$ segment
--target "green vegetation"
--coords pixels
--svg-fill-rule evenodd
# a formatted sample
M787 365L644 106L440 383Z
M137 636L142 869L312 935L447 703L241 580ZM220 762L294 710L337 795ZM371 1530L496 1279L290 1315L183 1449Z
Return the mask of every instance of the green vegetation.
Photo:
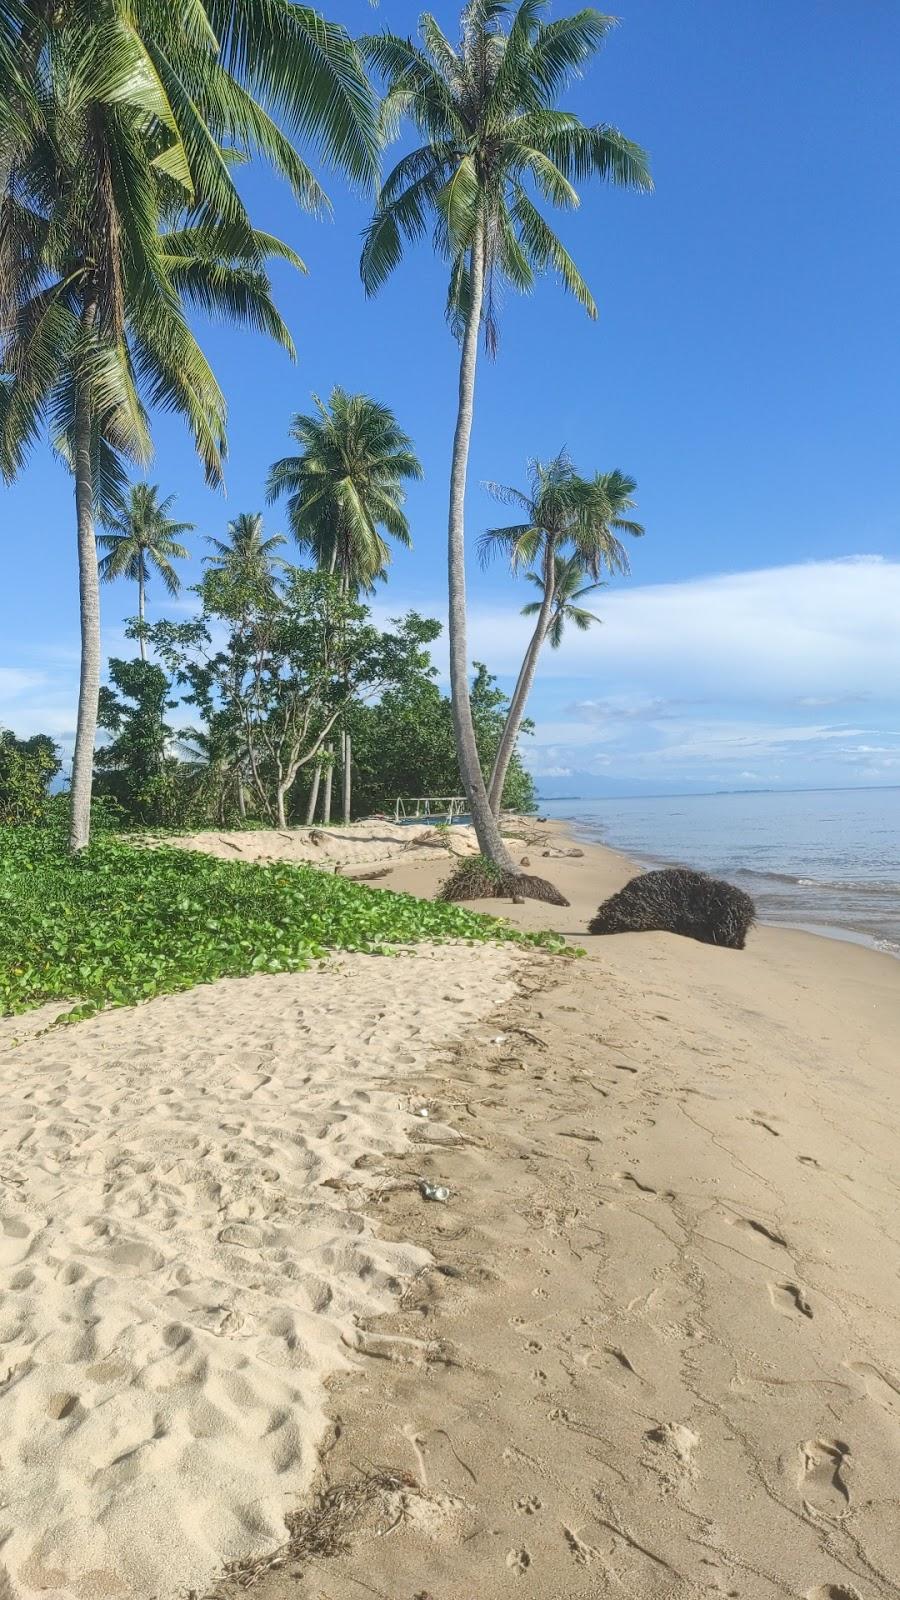
M642 536L643 526L623 514L634 507L635 479L615 470L581 478L565 449L548 463L532 460L529 492L498 484L486 485L495 498L525 513L525 521L488 530L481 536L480 549L483 561L502 550L514 573L535 563L537 570L525 574L541 591L541 600L525 606L522 614L536 617L535 627L524 656L491 775L487 794L494 817L499 815L508 768L514 752L542 646L549 636L552 648L559 648L566 621L584 631L598 618L574 603L600 585L601 572L628 574L628 557L619 535ZM589 576L594 582L582 586L581 578Z
M335 386L327 405L314 395L316 414L296 414L289 430L301 453L276 460L270 471L266 494L270 503L286 494L291 531L301 550L312 558L319 570L338 576L344 595L372 591L377 580L386 580L392 552L380 529L408 549L412 542L404 508L406 480L422 479L423 471L409 436L401 430L391 410L364 394L352 395ZM339 732L343 821L350 822L352 802L352 733L345 704ZM312 821L325 760L323 755L311 789L307 820ZM323 799L323 821L330 822L331 772L331 761Z
M100 579L108 582L124 576L138 584L138 635L141 659L146 660L146 645L144 631L146 593L151 574L155 569L170 596L177 596L182 583L172 562L188 559L189 551L179 542L180 536L193 531L195 525L169 517L175 498L172 494L160 503L158 487L144 482L132 485L127 501L106 513L106 532L98 536L98 544L106 553L99 562Z
M352 725L356 782L354 794L362 816L401 796L463 793L456 750L451 703L434 682L435 670L428 664L409 674L397 688L387 691L375 705L354 707ZM509 701L483 663L476 662L470 689L470 701L485 778L494 762L507 718ZM503 798L504 806L520 814L535 810L534 783L515 749L506 771ZM524 723L518 732L530 732L531 723ZM436 637L439 624L431 623Z
M333 950L383 952L396 945L452 939L517 941L524 938L501 921L412 896L374 890L313 868L226 862L168 847L142 848L98 831L89 850L74 858L66 854L64 833L51 827L0 828L0 1013L18 1013L53 999L78 1003L68 1014L72 1021L107 1005L125 1005L220 978L297 971ZM530 939L554 950L562 945L551 934Z
M40 820L46 809L49 785L60 769L59 753L53 740L47 735L39 734L27 739L18 739L11 730L0 728L0 825L27 824Z
M146 463L151 451L151 407L169 409L185 419L209 482L220 483L226 446L226 402L189 322L193 309L266 333L293 355L293 341L274 304L267 266L274 257L305 267L290 246L254 228L237 185L235 168L249 158L262 159L285 180L300 208L320 213L327 200L295 144L308 136L358 183L373 184L377 174L377 111L357 51L343 29L286 0L193 0L187 7L153 0L72 0L64 5L17 0L0 8L0 474L18 475L46 423L55 449L72 470L75 487L82 648L79 704L72 782L71 850L87 845L100 674L100 628L96 520L124 498L126 462Z

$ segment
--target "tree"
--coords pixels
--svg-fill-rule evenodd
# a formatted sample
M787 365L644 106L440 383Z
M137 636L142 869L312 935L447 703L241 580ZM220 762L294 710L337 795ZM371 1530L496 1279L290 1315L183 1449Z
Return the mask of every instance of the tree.
M505 32L502 25L510 10L506 0L471 0L462 13L460 42L455 49L429 14L420 19L421 46L387 32L363 42L369 59L388 82L382 120L393 131L407 115L425 142L401 158L385 182L365 240L360 270L368 293L376 292L399 262L405 242L420 239L433 215L435 246L450 264L449 317L461 340L458 404L450 479L448 546L451 692L460 767L482 852L509 874L516 870L492 814L480 766L468 695L467 670L464 503L480 330L489 353L496 351L498 294L503 281L522 291L530 289L538 272L553 268L591 317L597 315L592 295L570 256L531 196L569 209L579 203L574 182L594 175L621 186L651 188L645 153L608 125L586 126L575 114L555 109L561 90L601 46L614 21L589 8L552 23L543 22L544 0L521 0Z
M488 789L492 813L499 814L507 767L512 756L544 641L552 628L556 628L555 648L562 635L562 613L555 606L556 578L564 578L569 597L586 571L598 581L601 570L625 575L629 570L628 556L618 534L643 535L643 527L623 514L634 507L635 480L616 470L587 479L580 477L565 450L547 464L532 461L529 492L497 484L486 485L497 499L526 511L525 522L487 530L480 543L483 560L500 551L507 553L513 573L523 565L538 562L538 573L527 575L541 587L542 601L525 608L523 613L537 618L518 677ZM567 548L572 552L572 565L562 560L561 551Z
M407 672L410 657L421 648L416 628L400 626L392 633L381 633L371 625L367 608L344 593L336 577L290 566L276 584L224 570L208 572L199 588L203 610L196 622L154 624L149 635L160 657L204 718L212 751L232 751L234 770L246 764L248 786L259 814L281 827L286 827L293 788L301 770L315 760L349 700L376 699Z
M554 650L560 648L566 623L570 623L581 631L587 631L593 623L600 621L600 617L575 603L607 585L602 581L593 580L585 585L582 580L586 574L579 556L564 557L558 554L554 558L553 592L552 609L546 636ZM529 573L525 576L541 590L542 599L528 604L522 608L522 614L528 616L538 615L544 610L545 584L543 577L536 573Z
M381 529L405 547L411 546L409 526L403 510L406 480L422 478L422 469L409 436L401 430L391 410L363 394L352 395L335 386L327 404L313 395L316 413L295 415L289 432L301 450L272 464L266 492L270 503L287 494L289 527L300 548L312 557L318 569L338 574L350 590L371 590L391 560L391 552Z
M98 565L102 581L125 577L138 583L139 644L141 660L146 661L146 648L144 632L146 589L153 568L161 578L169 594L175 597L182 586L172 561L188 559L188 551L179 541L180 536L193 530L193 523L173 521L169 516L175 498L172 494L160 503L158 486L142 483L132 485L128 501L108 516L106 524L108 531L99 535L97 544L107 552Z
M168 676L162 668L141 658L136 660L109 659L109 685L101 685L98 710L98 725L114 737L99 747L95 759L98 792L113 797L131 818L148 824L174 821L170 804L172 786L170 769L179 764L168 754L174 731L165 718L175 705Z
M357 761L357 779L354 792L358 814L392 806L397 796L458 794L460 778L450 700L439 691L428 655L372 706L353 706L351 721ZM483 665L476 663L470 696L479 748L487 764L493 762L506 719L507 699ZM512 809L525 813L534 807L534 785L515 752L508 770L504 802ZM430 629L429 640L438 636L439 623L419 618L419 624Z
M225 542L212 537L206 541L214 547L216 555L204 558L211 571L225 572L251 587L259 583L272 584L278 571L286 568L287 563L273 552L288 542L282 534L276 534L263 538L263 513L241 513L229 523Z
M88 841L100 664L99 601L95 517L124 486L123 457L145 462L151 452L147 404L176 409L189 424L209 482L219 482L225 445L225 402L186 318L189 304L264 331L292 351L291 340L272 303L265 262L275 254L303 268L289 247L253 228L232 176L234 161L260 154L288 181L299 204L321 210L326 199L291 138L309 133L358 181L372 181L378 139L372 100L358 57L344 31L289 0L193 0L177 7L164 0L69 0L65 6L18 0L0 7L0 469L8 479L20 471L44 421L75 480L82 652L72 791L71 849L82 849Z
M61 768L58 747L49 735L39 734L26 739L18 739L11 730L0 728L0 826L21 825L39 821L44 813L50 784Z
M273 463L266 492L270 502L287 493L290 529L302 550L311 555L319 569L337 574L347 592L370 591L378 578L384 578L392 555L381 529L407 548L412 543L404 507L406 480L422 478L422 469L409 436L400 429L392 412L364 394L351 395L335 386L327 405L314 395L315 414L296 414L290 431L301 452ZM343 816L349 822L351 806L352 736L345 718L342 730Z

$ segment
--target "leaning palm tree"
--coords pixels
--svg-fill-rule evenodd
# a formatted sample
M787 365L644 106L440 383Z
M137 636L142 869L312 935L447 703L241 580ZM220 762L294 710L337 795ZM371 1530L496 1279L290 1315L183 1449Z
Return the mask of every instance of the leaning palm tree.
M203 559L212 571L226 572L231 576L249 583L269 585L287 563L274 552L287 542L282 534L263 537L263 514L258 512L240 514L229 522L225 541L211 537L206 541L213 546L215 554Z
M542 588L542 600L526 608L524 615L536 615L536 623L520 669L488 787L489 800L494 817L499 815L507 772L518 737L543 644L555 629L554 648L562 635L562 623L555 605L557 577L563 574L569 587L574 577L587 572L597 581L602 571L627 575L630 563L620 535L642 536L644 527L624 514L634 508L635 480L616 469L587 479L580 477L565 450L547 464L532 461L529 492L498 484L486 485L495 498L525 511L525 522L489 530L481 538L480 551L483 561L501 551L508 556L513 573L537 561L540 570L527 575ZM564 561L562 551L569 549L572 562Z
M581 631L586 631L601 618L577 603L607 585L604 581L591 578L586 584L582 581L588 575L580 557L576 555L567 557L557 554L554 559L553 594L550 619L546 637L553 649L558 649L562 641L566 625L570 623ZM522 616L538 616L543 612L546 589L544 576L530 571L525 577L541 591L541 598L522 607Z
M270 503L286 493L290 528L297 542L321 570L337 574L344 594L372 589L377 579L384 578L392 555L385 534L407 548L412 544L404 506L406 481L422 478L423 472L409 436L401 430L391 410L364 394L350 394L335 386L327 404L314 395L315 413L295 415L290 432L301 451L272 464L266 492ZM343 782L342 807L345 823L350 820L352 753L350 733L345 724L340 735ZM322 768L317 766L309 795L314 813ZM326 812L330 807L330 786L326 781Z
M172 494L160 503L158 486L140 482L132 486L128 500L106 518L107 531L98 536L98 545L107 552L99 562L100 580L109 582L121 576L138 583L139 646L141 659L146 661L146 643L144 633L146 591L152 570L156 571L170 595L178 595L182 583L172 562L188 558L188 551L179 541L181 536L193 530L195 524L171 520L169 513L176 498Z
M143 463L151 453L147 404L181 412L191 428L209 482L219 482L225 445L225 402L186 318L190 304L266 332L292 350L291 340L272 303L265 262L276 254L303 268L294 251L254 229L233 179L233 161L259 153L288 181L299 204L321 210L326 198L292 144L291 134L309 133L359 181L373 178L377 140L372 99L355 49L344 31L289 0L108 0L14 1L0 5L0 470L8 478L19 472L44 423L75 479L82 645L78 716L72 778L70 846L77 851L88 842L100 661L99 595L94 517L124 488L124 458Z
M608 125L586 126L574 113L557 110L560 93L603 43L614 21L589 8L554 22L545 22L546 0L522 0L512 15L505 0L470 0L462 14L460 42L454 47L428 13L420 19L421 44L387 33L363 41L369 60L388 82L382 118L390 133L408 116L424 142L400 159L384 184L365 241L360 270L368 293L376 292L399 263L405 242L421 239L432 216L435 244L450 266L448 314L461 339L458 406L450 480L448 538L450 677L458 760L481 850L507 873L516 871L491 811L479 763L467 685L464 502L480 330L490 353L496 350L498 295L504 281L526 292L540 272L552 268L591 317L597 315L593 297L570 255L547 223L535 199L570 209L580 202L574 183L593 175L625 187L651 188L645 153Z

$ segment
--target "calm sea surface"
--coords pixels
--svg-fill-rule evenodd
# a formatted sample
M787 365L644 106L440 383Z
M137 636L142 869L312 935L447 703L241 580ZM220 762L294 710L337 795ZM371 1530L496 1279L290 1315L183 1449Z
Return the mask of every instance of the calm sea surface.
M762 920L855 937L900 957L900 788L782 793L732 794L602 800L541 800L541 814L573 821L586 836L597 838L647 865L674 864L693 866L727 878L753 894Z

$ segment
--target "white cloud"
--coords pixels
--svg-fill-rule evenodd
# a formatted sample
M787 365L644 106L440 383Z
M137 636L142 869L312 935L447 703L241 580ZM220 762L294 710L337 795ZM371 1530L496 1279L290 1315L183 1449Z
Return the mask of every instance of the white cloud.
M895 693L900 679L900 562L858 557L693 579L680 583L616 588L602 598L603 625L583 634L571 629L558 651L546 651L539 670L544 680L561 676L599 680L610 693L683 698L804 701L809 708ZM494 671L516 672L527 635L527 622L515 613L512 595L510 608L472 606L469 655L485 657Z
M13 667L0 667L0 700L4 701L17 699L29 691L42 685L46 680L44 674L29 671Z

